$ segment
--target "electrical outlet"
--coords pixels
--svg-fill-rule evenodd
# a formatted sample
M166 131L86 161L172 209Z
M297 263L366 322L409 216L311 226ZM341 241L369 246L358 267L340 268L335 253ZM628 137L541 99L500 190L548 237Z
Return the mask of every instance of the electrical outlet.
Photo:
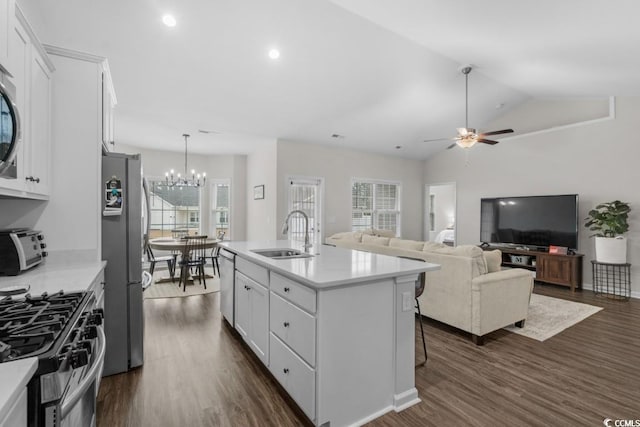
M412 293L410 292L403 292L402 295L402 311L406 312L407 311L411 311L413 308L413 302Z

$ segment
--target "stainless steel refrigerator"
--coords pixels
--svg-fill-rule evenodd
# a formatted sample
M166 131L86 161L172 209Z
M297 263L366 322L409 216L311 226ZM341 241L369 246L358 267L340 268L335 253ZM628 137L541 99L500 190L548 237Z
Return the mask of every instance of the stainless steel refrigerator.
M144 324L142 286L142 259L143 255L142 206L143 191L141 162L140 155L129 155L117 153L106 153L102 158L102 258L107 261L105 273L104 327L106 338L106 351L103 376L124 372L143 364L143 344Z

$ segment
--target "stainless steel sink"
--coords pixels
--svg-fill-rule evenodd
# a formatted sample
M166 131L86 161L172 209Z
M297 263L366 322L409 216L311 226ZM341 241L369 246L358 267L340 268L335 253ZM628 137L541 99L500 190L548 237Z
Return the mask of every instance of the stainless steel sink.
M250 250L259 255L274 259L283 259L306 258L311 257L314 255L290 248L276 248L272 249L262 249Z

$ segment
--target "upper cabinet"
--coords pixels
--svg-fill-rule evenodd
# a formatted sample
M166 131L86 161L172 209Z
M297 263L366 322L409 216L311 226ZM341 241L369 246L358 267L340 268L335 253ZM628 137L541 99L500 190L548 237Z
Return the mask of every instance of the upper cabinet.
M54 66L26 20L19 7L13 5L10 10L15 10L15 18L9 35L8 60L9 68L12 75L11 81L16 87L16 102L20 120L21 139L14 162L15 166L9 175L0 176L0 195L37 199L48 199L51 191L51 167L50 162L51 140L51 95Z
M102 99L102 142L107 152L108 151L113 151L115 143L114 128L114 110L117 102L109 68L106 60L101 63L101 81L102 85L101 89Z
M12 68L11 70L9 53L11 44L12 30L14 26L14 0L0 0L0 67L11 74L13 74Z

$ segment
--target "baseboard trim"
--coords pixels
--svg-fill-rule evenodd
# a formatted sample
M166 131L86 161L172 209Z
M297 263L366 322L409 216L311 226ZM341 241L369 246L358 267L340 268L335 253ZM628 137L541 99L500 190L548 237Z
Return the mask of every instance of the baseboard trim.
M593 284L589 283L583 283L582 285L582 289L585 290L589 291L593 291ZM638 299L640 299L640 291L636 291L632 290L630 294L631 294L631 298Z
M396 412L400 412L405 409L418 403L421 401L418 396L418 390L414 387L402 393L394 395L394 409Z
M394 409L394 407L392 406L388 406L367 416L367 417L361 419L349 425L351 427L358 427L368 423L380 417Z

